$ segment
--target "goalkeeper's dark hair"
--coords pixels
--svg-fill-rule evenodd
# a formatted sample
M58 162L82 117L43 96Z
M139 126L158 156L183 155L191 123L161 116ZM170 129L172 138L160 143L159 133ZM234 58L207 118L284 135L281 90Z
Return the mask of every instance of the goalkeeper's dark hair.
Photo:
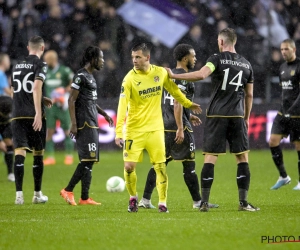
M99 47L95 46L90 46L85 49L82 59L80 63L80 66L83 67L88 63L91 63L93 59L96 60L96 64L98 64L99 56L100 58L100 53L101 51Z
M151 47L151 45L147 43L143 42L144 43L139 43L134 45L131 50L132 51L136 51L141 50L144 56L145 55L150 55Z
M187 44L180 44L176 46L173 52L173 56L176 61L181 61L184 57L189 55L191 52L189 51L194 49L191 45Z

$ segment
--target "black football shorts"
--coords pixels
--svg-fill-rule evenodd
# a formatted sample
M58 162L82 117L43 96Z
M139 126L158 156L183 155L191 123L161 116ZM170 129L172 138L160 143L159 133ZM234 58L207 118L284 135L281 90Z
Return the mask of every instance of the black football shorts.
M176 144L175 140L174 140L176 136L176 132L165 132L165 138L166 158L168 159L172 158L172 159L180 161L189 160L194 160L195 158L195 144L193 132L192 132L185 128L184 133L184 139L182 143L180 144Z
M32 124L33 124L34 120L35 119L14 119L16 120L12 120L11 124L12 128L13 140L14 148L17 149L23 149L31 151L40 151L44 150L45 146L46 134L46 120L42 118L42 127L41 131L34 131Z
M235 117L231 118L215 117L206 117L204 129L203 154L209 154L218 155L226 153L226 142L228 142L231 153L236 154L240 154L249 151L249 144L247 132L247 128L245 122L243 118Z
M78 130L76 137L76 144L80 161L91 161L98 162L99 160L99 135L98 128L92 128L86 125L83 128Z

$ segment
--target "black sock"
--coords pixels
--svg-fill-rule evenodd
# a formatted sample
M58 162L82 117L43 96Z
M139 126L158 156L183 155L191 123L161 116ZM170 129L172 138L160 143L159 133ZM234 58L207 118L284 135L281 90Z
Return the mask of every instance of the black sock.
M214 164L210 163L204 163L201 173L201 186L202 198L202 202L208 202L209 200L210 190L213 182L214 174Z
M200 193L199 190L199 184L198 177L195 171L195 161L184 161L183 163L182 161L183 167L183 174L185 182L187 186L192 197L193 201L200 201L201 199Z
M13 163L14 153L13 146L7 146L7 152L5 154L5 162L7 166L8 174L13 173Z
M94 162L86 162L82 163L84 166L84 173L81 179L81 183L82 187L81 192L81 199L83 200L87 200L89 197L89 191L92 177L91 173Z
M34 186L34 191L41 191L42 179L44 167L43 160L43 156L40 155L36 156L38 155L34 156L33 167Z
M143 198L150 200L151 198L151 196L156 185L156 173L153 167L151 167L148 173L146 182L144 190Z
M71 192L72 192L77 183L80 181L84 173L84 165L80 162L77 166L77 167L71 178L70 182L69 183L65 189L66 191Z
M14 171L15 177L15 181L16 191L22 191L23 180L24 174L24 165L25 157L21 155L15 155Z
M284 178L288 176L287 175L284 165L283 160L283 156L282 151L279 145L275 147L270 147L271 152L273 160L279 172L280 176Z
M243 163L239 163L237 169L237 183L239 194L239 201L243 203L243 207L247 205L247 198L250 182L250 173L249 166L247 162L241 162Z
M300 151L297 151L298 155L298 169L299 183L300 181Z

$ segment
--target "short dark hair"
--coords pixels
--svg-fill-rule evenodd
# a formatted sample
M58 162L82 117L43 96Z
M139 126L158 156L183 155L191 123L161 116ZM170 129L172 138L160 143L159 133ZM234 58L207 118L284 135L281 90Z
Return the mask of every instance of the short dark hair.
M132 51L136 51L141 50L144 56L145 55L149 55L151 50L151 48L150 44L148 44L144 42L143 43L139 43L134 45L131 50Z
M173 56L176 61L180 61L186 56L190 54L190 50L193 50L194 49L191 45L187 44L180 44L176 46L173 52Z
M30 47L34 48L38 48L39 46L44 44L44 39L41 37L36 35L30 38L28 43Z
M220 35L224 37L225 43L233 44L233 45L235 44L237 40L237 36L235 30L231 28L226 28L222 30L221 30L218 35Z
M98 60L101 51L99 47L95 46L90 46L85 49L82 59L80 63L80 66L83 67L88 63L91 63L93 59L96 60Z
M286 39L281 42L283 43L288 43L292 48L296 48L296 46L294 40L290 39Z

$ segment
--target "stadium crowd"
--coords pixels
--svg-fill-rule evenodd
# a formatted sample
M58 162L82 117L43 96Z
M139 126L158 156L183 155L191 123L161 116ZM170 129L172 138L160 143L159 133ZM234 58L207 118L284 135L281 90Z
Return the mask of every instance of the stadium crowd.
M139 30L125 23L117 13L117 9L127 0L12 0L8 1L0 0L0 44L1 52L8 53L13 64L16 59L26 55L25 47L29 38L35 34L41 35L46 40L46 50L55 50L59 55L61 62L75 71L79 68L79 56L88 45L99 45L104 54L105 66L101 73L94 74L99 84L99 98L106 98L117 97L122 78L132 65L128 51L137 40L143 39L153 43L151 62L155 64L172 67L172 54L169 49ZM254 92L255 97L265 99L265 88L267 76L276 76L279 66L282 62L279 49L281 41L288 37L294 39L298 48L300 44L300 2L296 0L246 0L242 1L234 0L173 0L172 2L179 4L196 16L196 21L185 36L178 43L190 43L195 49L198 61L195 69L199 69L205 62L208 56L217 51L216 44L210 41L215 40L219 31L228 26L238 30L238 40L237 51L249 60L254 69L256 86ZM198 95L205 94L204 88ZM299 57L300 49L296 52Z

